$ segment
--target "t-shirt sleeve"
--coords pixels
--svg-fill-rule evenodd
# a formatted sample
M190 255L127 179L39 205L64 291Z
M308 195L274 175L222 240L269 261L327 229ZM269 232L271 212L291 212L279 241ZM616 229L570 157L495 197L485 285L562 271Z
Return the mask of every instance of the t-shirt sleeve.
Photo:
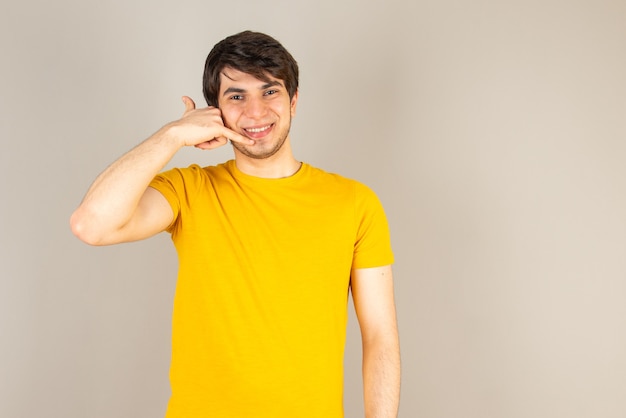
M184 211L184 208L189 206L189 202L186 200L189 195L186 191L191 187L190 182L193 182L195 177L193 174L201 168L197 166L191 166L186 169L181 169L177 168L166 171L159 174L152 180L149 186L157 190L164 196L171 206L174 216L171 224L165 229L169 232L172 233L180 222L181 213Z
M355 243L353 262L353 268L365 268L378 267L393 264L394 260L388 224L384 209L379 199L373 191L365 185L357 184L356 191L356 203L357 235Z

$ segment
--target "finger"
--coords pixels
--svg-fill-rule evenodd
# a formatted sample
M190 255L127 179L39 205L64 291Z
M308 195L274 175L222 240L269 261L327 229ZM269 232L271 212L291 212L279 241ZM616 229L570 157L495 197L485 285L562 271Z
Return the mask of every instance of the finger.
M220 138L215 138L211 140L200 143L195 145L196 148L206 150L214 149L227 144L228 140L227 139L223 137L218 137Z
M189 112L189 111L197 109L196 108L195 103L191 98L187 96L183 96L182 99L183 102L185 106L185 113Z
M221 132L223 137L235 142L240 143L244 145L252 145L256 142L255 141L247 137L241 135L225 127L221 130Z

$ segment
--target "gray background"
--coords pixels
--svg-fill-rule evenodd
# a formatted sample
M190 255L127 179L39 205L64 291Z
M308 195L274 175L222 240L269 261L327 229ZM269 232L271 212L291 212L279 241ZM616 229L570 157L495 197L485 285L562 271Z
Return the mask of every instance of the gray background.
M301 64L301 95L291 136L298 159L363 181L378 193L388 213L396 258L397 299L404 367L401 418L625 417L626 409L626 5L622 0L398 1L373 2L326 0L304 3L293 1L124 1L44 0L3 3L0 15L1 72L0 225L0 417L160 417L168 399L169 326L176 269L175 252L166 234L143 242L104 248L87 247L72 236L67 221L92 180L107 164L184 111L179 96L189 95L202 105L201 76L204 58L215 41L243 29L263 30L283 42ZM346 417L362 417L359 331L351 314L346 359ZM212 153L189 149L178 154L171 165L212 164L233 156L226 146Z

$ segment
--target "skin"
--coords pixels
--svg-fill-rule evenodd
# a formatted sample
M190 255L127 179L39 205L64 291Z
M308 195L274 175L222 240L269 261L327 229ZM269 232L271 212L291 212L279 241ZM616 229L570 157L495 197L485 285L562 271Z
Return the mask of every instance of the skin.
M382 418L397 417L400 397L401 367L399 341L393 287L393 277L391 265L373 268L363 269L353 269L351 279L351 289L355 308L361 332L363 357L362 362L362 367L364 390L365 414L366 418Z
M181 118L164 126L143 142L117 160L96 178L70 220L72 230L77 237L91 245L108 245L144 239L163 231L172 221L174 216L167 200L148 184L181 148L191 146L208 151L232 143L238 169L247 174L260 177L277 178L292 176L302 164L293 157L289 134L291 119L295 116L298 94L290 98L281 80L271 78L269 83L228 67L222 72L218 108L208 107L197 109L192 99L184 95L182 99L186 109ZM352 270L351 289L362 335L364 394L366 418L388 418L397 416L400 384L400 360L391 266Z
M243 172L260 177L278 178L291 176L299 169L300 163L293 157L289 134L292 119L295 115L298 96L297 91L291 99L282 81L271 77L269 82L259 80L248 74L227 67L221 74L220 91L218 101L225 125L234 131L255 141L253 145L233 142L236 165Z

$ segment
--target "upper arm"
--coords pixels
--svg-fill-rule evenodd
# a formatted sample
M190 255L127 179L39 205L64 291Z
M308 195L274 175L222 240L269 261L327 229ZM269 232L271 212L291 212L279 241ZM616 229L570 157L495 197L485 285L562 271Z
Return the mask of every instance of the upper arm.
M143 193L133 211L124 223L119 226L114 226L116 222L115 218L119 218L119 214L112 214L111 211L119 211L119 208L107 207L103 209L95 210L88 205L83 204L73 213L70 221L72 230L77 237L87 244L98 246L109 245L140 240L147 238L165 230L173 221L174 213L167 199L159 191L149 186Z
M173 220L174 215L171 207L169 203L162 193L152 187L148 187L138 202L136 209L127 223L118 230L112 234L110 238L114 243L135 241L147 238L165 230L170 225Z
M362 337L365 342L377 337L388 337L397 338L397 325L394 295L393 277L391 265L381 267L353 269L351 279L351 288L355 309L361 330Z

